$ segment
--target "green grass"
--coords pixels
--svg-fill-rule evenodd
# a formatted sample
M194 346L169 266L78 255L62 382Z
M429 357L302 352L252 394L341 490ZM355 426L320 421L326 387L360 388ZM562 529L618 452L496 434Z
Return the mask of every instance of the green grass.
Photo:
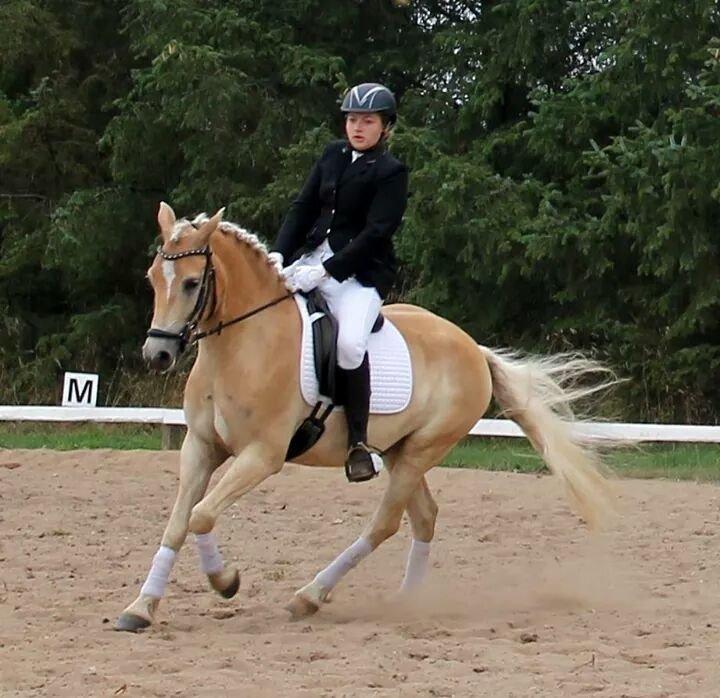
M24 422L20 423L0 422L0 448L13 449L30 449L45 448L63 451L67 450L104 448L117 449L148 449L157 450L161 448L161 434L159 425L72 423Z
M161 448L160 427L155 425L72 423L0 423L0 448L13 449L45 448L59 450L106 448L115 449L146 449L157 450ZM720 445L702 444L650 444L628 449L609 454L607 463L621 476L629 477L708 481L720 481ZM528 473L544 472L545 464L524 439L483 438L467 440L456 447L446 458L443 464L456 467Z
M720 445L710 444L647 444L610 453L605 460L618 475L626 477L649 478L661 478L704 481L720 481ZM469 439L457 446L447 457L444 464L457 467L530 473L543 472L547 467L526 440L489 438L485 439Z

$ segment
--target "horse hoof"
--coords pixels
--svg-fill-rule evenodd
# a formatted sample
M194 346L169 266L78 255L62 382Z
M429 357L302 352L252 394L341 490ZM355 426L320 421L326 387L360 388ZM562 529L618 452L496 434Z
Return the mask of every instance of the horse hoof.
M135 614L124 612L118 618L113 630L120 631L132 632L136 633L143 630L151 625L151 621Z
M238 592L240 585L240 576L238 571L235 569L233 570L225 570L217 575L210 576L210 581L212 588L224 598L229 599L233 598ZM232 576L231 580L228 583L223 577Z
M239 572L235 569L235 575L232 583L224 590L220 592L221 596L227 599L233 598L237 593L239 589L240 585L240 577Z
M291 620L296 621L313 615L319 610L319 606L302 595L296 594L290 602L284 607L291 614Z

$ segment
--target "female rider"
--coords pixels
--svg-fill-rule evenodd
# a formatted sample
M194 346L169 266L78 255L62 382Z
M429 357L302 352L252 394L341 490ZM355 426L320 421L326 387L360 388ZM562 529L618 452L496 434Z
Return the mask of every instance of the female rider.
M345 114L345 140L331 142L313 167L302 189L292 204L277 236L271 255L286 267L284 273L292 288L307 292L318 288L338 322L337 358L345 397L345 410L348 427L348 451L345 469L350 482L361 482L375 477L382 464L381 457L367 446L367 430L370 396L370 373L367 352L368 340L384 299L394 282L396 271L392 237L400 225L407 201L408 172L406 167L387 151L387 141L396 119L396 101L390 89L376 83L365 83L353 87L345 96L340 110Z

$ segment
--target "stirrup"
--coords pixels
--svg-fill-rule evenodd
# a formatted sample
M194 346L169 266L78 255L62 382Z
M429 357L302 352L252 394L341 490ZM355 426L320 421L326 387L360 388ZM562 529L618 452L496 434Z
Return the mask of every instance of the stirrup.
M345 470L347 478L350 482L363 482L371 479L377 476L384 465L382 458L379 453L373 451L365 444L360 442L350 447L348 452L345 466Z

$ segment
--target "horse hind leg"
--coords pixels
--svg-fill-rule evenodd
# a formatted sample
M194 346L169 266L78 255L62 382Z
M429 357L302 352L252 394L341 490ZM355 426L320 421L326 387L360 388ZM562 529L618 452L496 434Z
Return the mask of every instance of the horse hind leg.
M342 578L382 543L396 533L399 528L403 514L414 494L423 481L425 472L440 460L459 439L463 433L442 436L430 428L410 434L398 447L399 451L391 454L393 462L388 486L371 522L360 537L307 585L298 590L286 608L296 620L316 612ZM431 517L418 516L416 520L421 534L426 537L429 529L434 527L434 516L432 527L428 526Z
M434 536L438 507L432 496L425 477L424 476L408 502L407 511L410 521L412 533L412 541L408 555L405 573L401 587L401 592L410 593L418 590L424 581L428 565L431 542Z

